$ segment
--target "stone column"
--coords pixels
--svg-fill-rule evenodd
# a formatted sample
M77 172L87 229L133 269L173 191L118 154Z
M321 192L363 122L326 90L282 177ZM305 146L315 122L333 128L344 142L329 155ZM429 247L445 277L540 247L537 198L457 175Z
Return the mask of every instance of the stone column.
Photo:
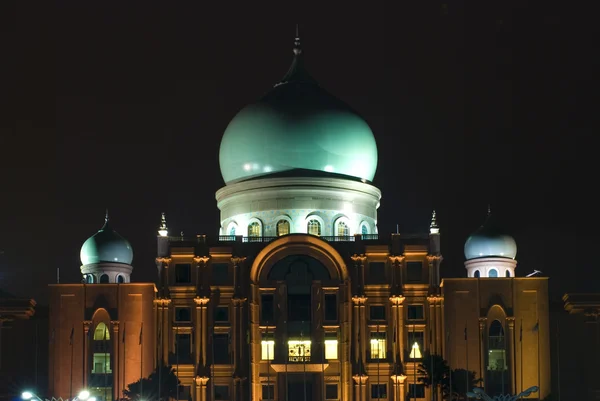
M203 297L194 298L196 312L195 333L194 332L195 340L195 359L197 368L199 372L195 374L201 373L206 375L208 367L207 358L207 350L208 346L207 340L208 336L207 329L207 306L211 298Z
M391 376L393 384L393 401L405 401L405 386L404 381L405 383L406 376L402 374L398 375L393 375Z
M169 364L170 338L170 332L171 326L170 321L169 306L172 300L168 299L161 299L159 304L162 309L162 325L161 332L162 340L160 345L162 348L162 359L164 364Z
M509 372L511 387L511 394L517 394L517 388L515 380L516 365L515 356L515 317L508 317L506 318L508 329L508 344L509 344L506 358L509 359Z
M195 400L193 401L207 401L208 397L207 390L207 384L209 380L209 377L203 376L204 377L198 376L197 375L194 379L195 389Z
M353 379L355 383L355 401L368 401L367 396L366 388L366 384L368 379L368 376L363 374L353 375Z
M395 345L393 350L394 354L393 361L396 366L393 368L399 367L403 362L404 347L403 336L403 302L406 298L400 295L396 295L389 298L392 306L392 318L393 332L392 336L396 335L392 340Z
M365 304L366 306L367 297L363 295L361 296L354 296L352 299L354 306L355 321L353 323L355 326L355 332L357 335L356 343L357 343L356 351L358 355L357 364L358 362L357 373L360 374L364 373L364 370L366 358L366 344L369 340L366 335ZM360 338L360 343L358 343L358 338Z
M169 270L168 272L169 265L172 259L167 257L159 257L155 259L155 260L159 273L159 285L158 294L159 298L169 298L169 289L168 291L169 283Z
M119 321L111 321L113 331L112 335L113 345L113 350L111 357L112 361L113 387L113 396L115 400L120 399L120 394L121 384L119 379L120 377L119 363L121 359L119 349L120 340L119 335Z
M437 335L436 315L436 311L435 307L439 298L435 295L427 296L427 300L429 305L429 319L427 319L428 328L431 333L427 333L429 337L428 341L430 342L428 347L429 353L435 353L435 347Z
M403 256L390 256L389 258L392 268L392 276L391 295L403 295L402 280L402 271L401 267L405 257Z
M202 296L206 294L206 290L205 286L208 286L208 282L205 282L204 277L204 269L207 264L210 258L205 256L203 257L194 257L194 261L196 265L196 276L195 280L196 292L196 297Z
M351 258L354 263L357 274L357 281L356 294L360 295L364 295L365 282L365 278L364 265L367 259L365 255L360 255L354 254Z
M429 280L430 286L434 288L438 288L440 284L439 272L439 268L442 260L443 259L441 255L428 255L427 257L429 269Z
M89 339L90 333L90 329L92 325L92 321L83 321L84 337L84 345L83 368L83 388L88 388L89 370L90 362L89 353L90 343Z
M233 268L233 281L234 279L233 288L234 292L233 296L238 298L242 297L244 293L243 280L241 272L241 268L246 258L244 257L231 257L231 261Z
M482 380L483 380L482 385L483 387L485 384L485 376L484 372L485 372L486 349L485 342L482 340L487 337L485 335L487 324L487 318L479 318L479 374Z
M445 330L443 326L442 319L442 302L444 298L440 297L436 306L436 324L437 328L436 347L436 354L443 356L443 349L442 344L445 337Z
M244 316L243 311L244 305L248 298L233 298L232 301L234 308L234 319L232 329L233 361L234 365L233 367L234 377L243 378L245 370L245 365L243 362L243 353L245 338L243 330L244 322Z

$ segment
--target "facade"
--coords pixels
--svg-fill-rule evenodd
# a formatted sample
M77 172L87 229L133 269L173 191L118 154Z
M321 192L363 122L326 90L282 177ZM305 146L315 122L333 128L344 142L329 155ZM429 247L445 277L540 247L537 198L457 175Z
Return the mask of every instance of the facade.
M132 255L130 244L107 225L81 247L82 275L86 284L52 286L51 329L58 340L51 348L51 362L60 365L51 381L54 396L69 396L78 385L95 388L97 398L117 397L123 388L160 365L172 365L181 383L176 399L205 401L278 400L432 400L441 389L423 386L418 368L430 354L441 355L453 368L474 371L490 394L516 392L538 384L543 398L550 390L547 280L542 278L516 278L516 245L514 239L502 231L492 215L465 243L465 278L442 279L441 232L434 213L425 233L379 235L376 222L381 192L371 184L378 163L374 134L356 112L321 88L304 69L300 39L296 38L293 63L286 75L263 98L240 111L226 129L220 148L220 167L226 185L215 193L222 220L218 236L170 236L164 213L157 235L157 285L130 282ZM113 373L96 380L96 344L86 338L98 331L104 348L97 367ZM143 327L143 341L136 347L137 331ZM106 327L113 337L108 343L102 336ZM117 340L126 331L125 346Z

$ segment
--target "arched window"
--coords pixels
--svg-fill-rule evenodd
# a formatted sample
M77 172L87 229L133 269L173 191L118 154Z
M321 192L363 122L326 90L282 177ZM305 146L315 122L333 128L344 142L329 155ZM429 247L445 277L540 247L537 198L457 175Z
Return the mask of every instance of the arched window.
M117 283L124 283L125 281L124 282L124 277L122 275L118 275L117 278Z
M105 323L101 322L95 327L93 339L97 341L110 340L110 332L107 327Z
M337 236L341 237L345 237L349 236L349 229L347 224L343 221L339 221L337 224Z
M505 339L504 330L500 321L494 320L490 326L488 336L488 346L489 350L488 363L488 370L503 371L508 368L505 358Z
M476 278L480 278L480 271L478 270L477 269L474 273L474 277Z
M100 283L109 283L109 278L107 274L102 274L104 275L101 275L100 279Z
M363 223L361 226L361 235L367 235L369 234L368 230L368 226L367 225Z
M308 222L307 226L307 230L308 234L319 236L321 235L321 225L319 221L314 219Z
M95 280L95 278L92 274L89 274L85 275L85 282L88 284L93 284Z
M495 269L490 269L489 272L488 277L493 278L497 278L498 276L498 271Z
M248 226L248 236L251 237L260 237L261 235L261 228L259 223L255 221L255 222L250 223Z
M230 227L229 234L231 236L235 236L236 234L236 229L235 225L233 225Z
M507 277L511 277L511 274L509 270L506 270L505 275Z
M277 236L281 236L286 235L290 233L290 225L289 221L282 219L277 222L276 230L277 232Z

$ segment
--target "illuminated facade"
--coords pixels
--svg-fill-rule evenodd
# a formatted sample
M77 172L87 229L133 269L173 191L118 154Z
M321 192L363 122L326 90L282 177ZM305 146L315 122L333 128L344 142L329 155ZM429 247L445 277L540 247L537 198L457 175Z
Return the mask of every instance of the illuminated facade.
M423 386L417 368L430 353L443 356L453 369L469 369L481 378L488 394L516 392L538 384L544 397L550 390L547 280L542 278L515 278L517 261L515 240L500 231L492 216L465 242L466 278L441 279L441 234L434 211L427 233L414 235L401 234L379 235L376 215L382 193L371 184L378 163L375 142L368 125L351 109L322 89L304 70L300 40L296 39L294 60L289 72L266 96L237 115L227 129L220 148L221 171L226 185L215 194L221 214L219 236L170 236L164 214L157 235L157 294L153 284L128 284L132 256L128 242L111 234L109 242L96 237L93 247L82 247L82 274L89 285L53 286L54 315L60 313L61 346L53 352L61 357L61 378L55 380L55 395L68 395L69 385L65 375L71 327L84 337L86 320L95 334L100 318L118 337L122 319L134 328L143 326L146 341L139 356L124 356L120 349L110 361L97 359L99 368L113 371L113 393L141 377L128 369L144 360L143 372L146 376L155 365L172 364L183 386L177 391L179 400L209 401L274 400L297 401L328 400L359 401L390 399L395 401L432 400L434 389ZM75 371L84 386L96 363L82 337L74 337L81 352L74 359L86 361L86 369ZM140 313L130 313L126 295L144 289ZM127 377L121 381L114 372L126 364ZM112 304L103 307L100 298Z

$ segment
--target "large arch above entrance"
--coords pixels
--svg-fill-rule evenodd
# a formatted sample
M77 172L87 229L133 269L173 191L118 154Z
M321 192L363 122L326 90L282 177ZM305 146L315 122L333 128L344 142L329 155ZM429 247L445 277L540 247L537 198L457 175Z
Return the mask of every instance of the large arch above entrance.
M312 257L322 263L327 269L332 279L344 281L349 277L348 270L343 259L340 255L330 244L316 236L304 234L290 234L276 239L267 245L256 257L253 263L250 273L250 278L252 283L257 284L263 280L276 262L290 255L304 255Z

